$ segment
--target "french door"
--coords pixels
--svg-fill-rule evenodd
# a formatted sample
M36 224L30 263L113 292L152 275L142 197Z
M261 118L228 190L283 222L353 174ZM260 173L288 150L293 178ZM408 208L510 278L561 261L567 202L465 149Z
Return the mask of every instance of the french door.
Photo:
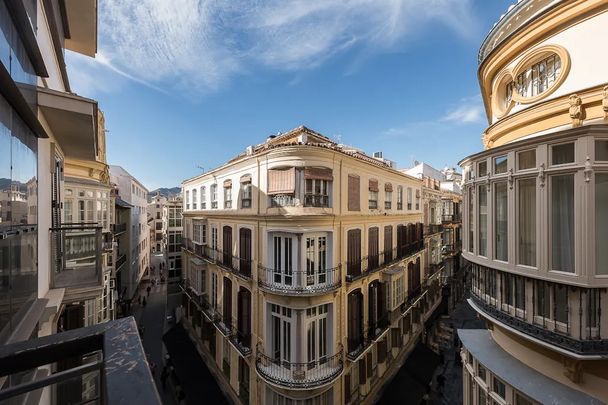
M271 304L271 351L273 360L278 364L282 364L288 368L292 358L291 348L292 350L292 310L275 304Z
M318 365L325 363L328 354L327 350L328 334L328 319L327 317L329 304L325 304L317 307L308 308L306 311L307 315L306 320L306 327L307 331L306 338L306 344L308 368L310 369Z
M306 262L306 285L308 286L318 284L322 284L327 282L327 236L318 236L316 237L307 237L306 240L305 252Z
M294 240L294 236L273 236L273 282L286 285L293 285L293 269L295 260L294 257L294 249L296 244Z

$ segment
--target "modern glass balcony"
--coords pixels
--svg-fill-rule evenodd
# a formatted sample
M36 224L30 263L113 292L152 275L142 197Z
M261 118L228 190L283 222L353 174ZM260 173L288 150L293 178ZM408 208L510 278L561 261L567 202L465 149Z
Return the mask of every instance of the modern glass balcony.
M38 403L45 388L51 389L56 403L109 404L119 403L160 405L161 403L139 336L134 317L129 317L92 326L72 330L44 337L10 344L0 347L0 377L7 380L0 391L0 403Z
M294 389L308 389L322 386L334 381L342 372L344 364L342 347L338 348L337 353L331 356L325 356L315 360L307 362L292 362L282 360L265 355L260 344L257 349L256 362L256 369L259 375L268 382L287 388Z
M64 224L60 227L51 228L52 251L54 262L54 268L52 280L53 288L73 288L97 286L101 286L101 275L102 227L90 224Z
M341 279L340 266L326 269L304 270L281 270L258 266L259 284L261 288L274 292L278 292L303 295L311 294L320 294L335 290L341 285Z

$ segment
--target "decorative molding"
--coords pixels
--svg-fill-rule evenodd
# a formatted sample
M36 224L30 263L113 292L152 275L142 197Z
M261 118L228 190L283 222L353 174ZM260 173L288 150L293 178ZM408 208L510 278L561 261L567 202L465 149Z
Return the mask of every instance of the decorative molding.
M579 127L583 124L584 114L582 103L582 99L576 94L574 94L569 97L569 105L570 103L569 112L570 117L572 120L572 127Z
M589 156L586 156L585 165L585 167L583 171L586 183L589 183L591 179L591 175L593 171Z
M567 377L573 382L578 384L582 382L583 370L583 363L578 360L563 356L563 365L564 369L563 374Z
M603 89L602 102L602 106L604 113L604 119L608 120L608 86L605 86Z
M514 180L513 175L513 170L511 167L508 172L508 177L509 189L513 189Z
M540 166L538 176L540 184L539 182L539 184L541 188L544 187L545 183L545 167L544 163L541 163Z

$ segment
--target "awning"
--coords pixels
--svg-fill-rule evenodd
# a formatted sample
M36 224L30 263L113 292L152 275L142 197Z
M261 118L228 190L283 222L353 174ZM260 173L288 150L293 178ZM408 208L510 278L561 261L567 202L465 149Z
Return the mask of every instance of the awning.
M322 168L306 167L304 173L305 179L313 179L322 180L333 181L333 174L332 169L326 168Z
M53 134L67 157L84 160L96 160L98 142L97 125L98 106L96 101L70 94L38 87L38 104Z
M200 404L202 399L204 403L215 404L227 404L229 403L195 347L187 333L181 324L177 324L166 333L163 337L163 341L173 363L175 372L180 384L184 391L185 395L185 400L187 404Z
M226 188L231 188L232 186L232 181L228 179L223 182L223 187Z
M293 194L295 191L295 169L294 167L286 169L272 169L268 170L268 195L283 194Z
M252 181L252 178L251 174L247 174L240 177L240 183L247 183Z
M393 187L391 183L385 183L385 191L387 192L391 192L393 191Z
M372 179L370 179L369 182L369 191L378 192L379 190L378 184L378 180Z

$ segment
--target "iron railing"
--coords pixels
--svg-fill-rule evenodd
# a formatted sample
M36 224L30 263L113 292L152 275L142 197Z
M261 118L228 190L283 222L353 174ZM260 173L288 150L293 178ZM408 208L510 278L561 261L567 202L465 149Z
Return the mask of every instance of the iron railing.
M436 234L442 232L442 225L438 224L431 224L427 225L424 225L424 235L426 236Z
M54 267L52 282L54 288L73 288L93 286L101 284L102 227L94 224L64 224L60 227L50 228L51 236Z
M116 262L116 270L120 269L122 265L126 262L126 254L123 254L119 256Z
M259 375L270 383L278 385L282 387L294 389L308 389L318 387L329 383L333 381L341 374L344 365L343 354L343 349L339 347L336 354L332 355L324 356L314 360L306 362L292 362L283 360L265 355L260 345L258 345L256 357L256 369Z
M418 240L402 247L396 247L390 250L381 251L380 253L363 257L359 260L355 261L348 261L344 264L347 271L346 280L348 282L353 282L371 273L381 270L390 265L418 253L424 249L424 243L422 240Z
M112 224L111 227L112 232L116 235L127 231L127 227L126 223L121 223L119 224Z
M442 216L442 222L444 223L461 222L461 215L459 214L445 214L443 215Z
M304 199L304 206L307 207L329 207L329 196L327 195L311 194L305 194Z
M278 270L261 266L258 266L259 282L260 287L272 291L296 294L316 294L328 292L337 289L341 284L341 279L340 266L327 269L318 269L313 271L293 270L292 271Z
M194 244L188 239L183 246L185 248L206 261L213 263L228 270L239 277L250 280L253 266L253 260L251 259L234 256L230 252L212 248L204 245Z

